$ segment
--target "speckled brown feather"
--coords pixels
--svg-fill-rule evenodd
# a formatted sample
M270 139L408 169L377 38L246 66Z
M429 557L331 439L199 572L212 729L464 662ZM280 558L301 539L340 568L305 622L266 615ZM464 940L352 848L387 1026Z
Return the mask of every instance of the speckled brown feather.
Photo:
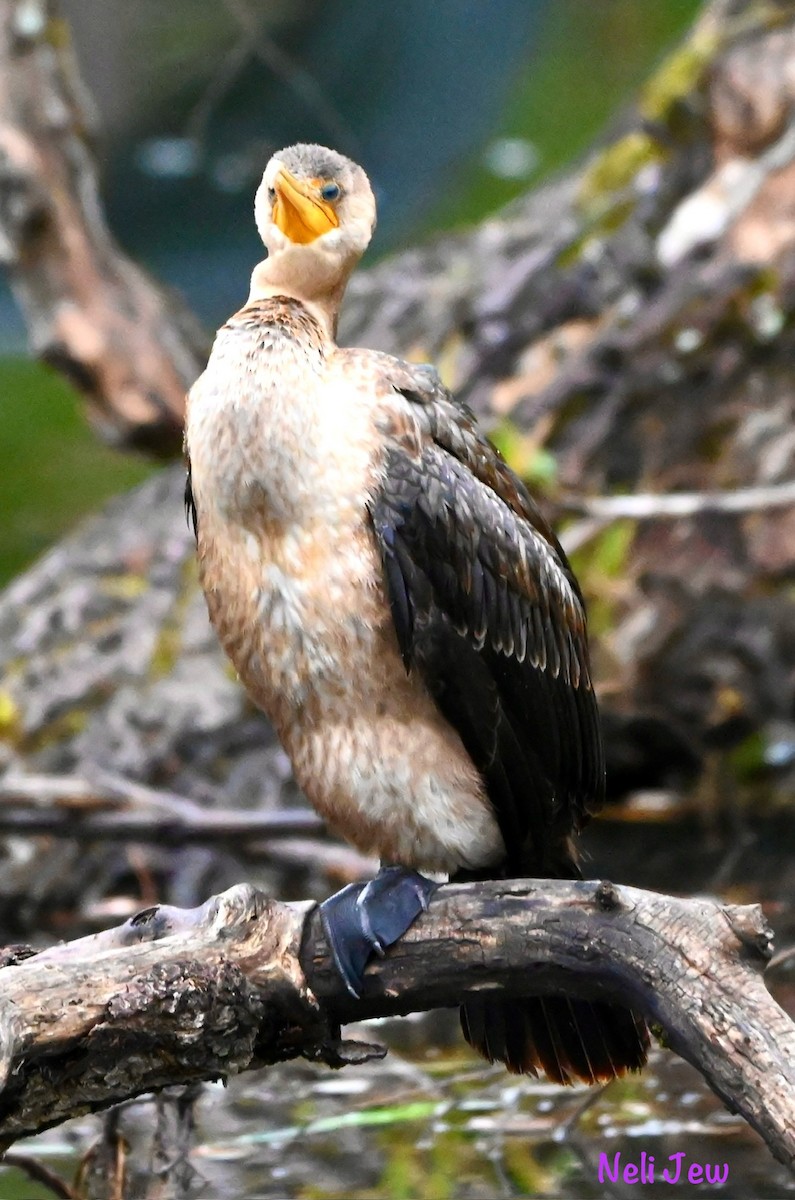
M501 837L480 778L454 729L442 716L419 676L408 676L402 664L367 508L382 473L383 445L376 426L378 398L372 371L353 370L296 302L277 298L242 310L219 333L208 368L190 397L188 431L193 497L197 513L200 572L211 619L246 688L274 722L307 797L337 830L358 846L387 860L444 872L500 857Z

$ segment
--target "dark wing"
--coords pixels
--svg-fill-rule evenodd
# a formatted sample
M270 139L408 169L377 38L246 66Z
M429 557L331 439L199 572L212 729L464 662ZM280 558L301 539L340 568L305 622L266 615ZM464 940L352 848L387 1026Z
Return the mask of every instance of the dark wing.
M468 412L454 405L434 376L393 360L381 366L399 394L383 404L381 428L386 441L383 480L371 510L400 648L408 669L421 671L442 712L457 730L484 780L507 846L505 873L568 876L578 874L568 839L602 800L603 760L596 704L590 681L584 608L581 595L562 550L523 486L490 444L480 437ZM470 998L461 1010L465 1037L486 1059L504 1061L510 1070L531 1073L541 1068L557 1082L606 1080L645 1063L649 1038L641 1017L611 1005L558 996L508 998L494 995ZM474 863L457 877L481 878L495 871Z
M192 485L192 477L190 461L188 460L187 467L187 471L184 495L184 503L186 516L189 526L193 528L194 537L198 539L198 521L197 510Z
M596 703L590 680L585 616L581 595L561 547L539 513L523 484L479 433L469 412L454 403L430 371L393 361L394 398L385 402L379 420L386 444L383 482L370 508L381 555L398 642L407 669L419 670L448 720L454 725L485 781L509 852L508 868L545 870L550 874L571 871L566 840L602 802L604 767Z

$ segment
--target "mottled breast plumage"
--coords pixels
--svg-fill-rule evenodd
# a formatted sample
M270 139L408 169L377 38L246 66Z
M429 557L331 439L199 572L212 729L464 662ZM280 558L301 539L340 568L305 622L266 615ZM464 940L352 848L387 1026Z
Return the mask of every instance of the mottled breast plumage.
M480 779L458 735L438 709L419 674L405 672L386 594L371 512L386 479L387 455L380 429L389 403L406 404L383 373L387 359L328 350L297 380L292 360L305 337L312 355L315 330L293 324L291 310L274 302L240 314L221 330L206 373L191 398L189 445L202 579L212 620L246 687L275 724L293 762L297 778L316 807L357 845L395 861L410 861L430 869L453 870L465 863L496 860L503 852L501 836ZM268 342L268 372L263 372L260 345ZM280 320L292 322L282 336ZM242 427L247 438L232 440Z

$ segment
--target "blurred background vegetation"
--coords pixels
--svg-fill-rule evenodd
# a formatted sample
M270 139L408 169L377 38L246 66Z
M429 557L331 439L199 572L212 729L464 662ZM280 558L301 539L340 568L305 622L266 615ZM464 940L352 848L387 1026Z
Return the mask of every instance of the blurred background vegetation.
M292 140L314 140L334 145L365 163L378 191L380 226L368 262L412 240L481 219L583 150L693 19L699 0L600 0L404 0L398 5L371 4L371 0L169 0L64 0L80 64L96 104L109 219L119 242L162 279L181 290L211 328L239 305L259 249L251 214L253 192L269 153ZM154 469L148 462L102 447L88 430L68 386L48 370L26 360L24 331L9 294L0 290L0 405L4 435L3 470L0 474L0 583L5 582L104 497L124 490Z
M594 142L693 20L701 0L405 0L392 5L356 0L63 0L83 74L95 100L107 215L119 243L158 277L181 292L211 330L244 300L250 269L261 253L252 218L252 198L266 159L278 147L300 139L330 143L364 163L378 192L380 221L368 263L411 242L478 221L559 170ZM512 1079L471 1060L453 1022L431 1026L425 1018L379 1029L398 1053L371 1069L334 1075L306 1063L287 1065L260 1078L242 1077L225 1093L208 1086L198 1105L196 1159L214 1194L257 1194L269 1171L275 1193L326 1197L338 1181L340 1194L362 1197L533 1195L598 1196L591 1146L654 1150L660 1163L686 1145L696 1161L732 1159L731 1195L789 1195L754 1136L722 1110L692 1069L672 1055L658 1055L643 1077L623 1081L594 1104L581 1091L550 1088L544 1081ZM792 721L746 738L730 724L743 710L728 707L729 743L719 743L723 710L718 708L694 801L676 829L654 794L591 831L589 870L603 862L638 885L689 892L721 889L734 903L764 896L791 943L792 849L776 824L749 838L732 778L753 777L768 750L784 772L791 766ZM4 450L0 484L0 583L5 582L107 496L124 491L157 468L149 461L103 447L83 422L82 404L62 379L28 358L23 327L9 293L0 289L0 395ZM237 795L277 789L260 722L235 708L229 734L214 727L208 758L195 748L205 729L151 750L152 780L186 791L235 789ZM716 607L706 642L683 639L679 660L695 660L694 679L674 661L667 694L682 677L707 707L715 667L715 695L733 704L743 688L721 674L725 631L729 667L744 654L759 675L766 658L753 647L774 622L767 609L747 636L734 608ZM134 846L77 869L74 858L56 846L57 870L92 882L79 909L104 922L119 912L103 902L149 903L172 868L167 850L151 866ZM634 523L616 522L604 531L589 561L591 627L599 636L614 626ZM158 657L174 656L172 623L163 623L156 670L99 696L113 734L142 701L141 746L164 717L165 686ZM68 1176L96 1126L89 1120L44 1136L34 1151ZM34 752L71 755L95 699L91 693L65 714L76 719L74 740L59 712ZM180 859L179 880L200 891L216 862L200 848ZM50 1193L6 1172L0 1180L0 1195L28 1200ZM73 917L73 888L44 919L60 932ZM149 1137L150 1113L125 1111L125 1136ZM504 440L502 445L520 467L530 442ZM759 708L767 712L778 675L761 685ZM795 985L788 976L776 994L792 1008ZM615 699L619 667L604 672ZM104 882L92 892L94 864L100 861ZM242 1186L230 1189L230 1171L238 1171ZM27 890L29 867L18 868Z

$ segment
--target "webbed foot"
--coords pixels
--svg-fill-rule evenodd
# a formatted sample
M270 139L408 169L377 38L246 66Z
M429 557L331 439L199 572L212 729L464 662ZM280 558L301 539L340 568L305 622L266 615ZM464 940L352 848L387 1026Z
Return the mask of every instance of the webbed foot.
M349 992L358 998L366 965L373 953L383 956L387 948L401 937L423 911L427 910L431 898L439 884L410 869L398 866L383 867L372 880L366 883L348 885L320 905L322 925L337 968Z

